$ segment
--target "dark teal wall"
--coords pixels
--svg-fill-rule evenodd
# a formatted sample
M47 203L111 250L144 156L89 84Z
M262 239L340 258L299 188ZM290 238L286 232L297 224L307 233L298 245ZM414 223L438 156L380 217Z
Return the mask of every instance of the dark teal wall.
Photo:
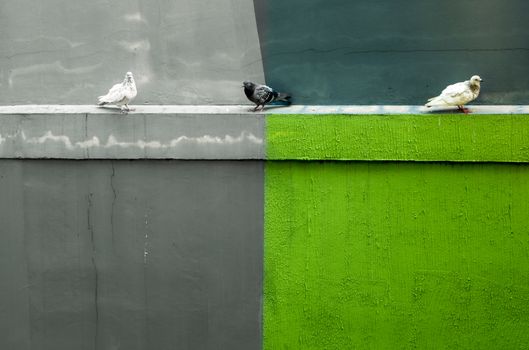
M427 98L436 95L448 84L468 79L474 73L483 77L482 94L475 103L488 104L526 104L529 96L529 24L527 17L529 2L522 0L492 0L488 1L470 0L423 1L419 0L356 0L352 1L334 0L254 0L256 11L266 79L270 85L293 93L297 104L424 104Z

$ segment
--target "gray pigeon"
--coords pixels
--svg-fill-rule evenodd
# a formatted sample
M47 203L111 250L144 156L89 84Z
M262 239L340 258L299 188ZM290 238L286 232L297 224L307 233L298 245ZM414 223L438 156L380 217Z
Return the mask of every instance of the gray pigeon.
M261 105L261 111L265 105L276 101L280 101L285 103L286 105L290 105L291 101L290 102L291 95L285 93L281 93L276 91L268 86L264 85L255 84L251 82L245 81L243 84L245 94L248 99L252 102L256 104L254 111L257 111Z
M127 72L124 80L122 83L116 84L112 87L106 95L101 96L100 95L98 99L99 101L98 105L113 104L121 107L122 112L126 112L130 111L128 104L131 100L135 98L137 94L137 90L133 76L131 72Z

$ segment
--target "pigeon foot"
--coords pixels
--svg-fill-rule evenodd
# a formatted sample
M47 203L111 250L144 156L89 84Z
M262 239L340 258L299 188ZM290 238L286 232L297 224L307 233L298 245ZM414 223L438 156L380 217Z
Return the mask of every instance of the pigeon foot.
M466 108L463 106L458 106L458 109L463 112L465 113L463 114L469 114L471 112L470 109Z

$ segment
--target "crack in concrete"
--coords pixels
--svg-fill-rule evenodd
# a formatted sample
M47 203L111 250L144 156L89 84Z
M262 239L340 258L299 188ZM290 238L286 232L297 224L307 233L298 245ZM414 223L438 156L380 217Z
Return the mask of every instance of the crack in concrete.
M92 223L91 213L92 203L92 199L93 193L89 193L87 197L88 202L87 213L87 228L90 234L90 238L92 246L92 255L91 259L94 270L94 296L95 318L95 328L94 345L94 349L97 349L99 334L98 330L99 322L99 311L98 288L98 281L99 283L98 271L96 261L96 249L94 237L94 231Z
M110 215L111 231L112 244L113 248L115 246L114 235L114 218L115 206L117 198L117 192L114 185L115 171L114 162L115 161L111 160L111 168L112 170L110 178L110 185L113 195L113 197L111 207L111 217Z

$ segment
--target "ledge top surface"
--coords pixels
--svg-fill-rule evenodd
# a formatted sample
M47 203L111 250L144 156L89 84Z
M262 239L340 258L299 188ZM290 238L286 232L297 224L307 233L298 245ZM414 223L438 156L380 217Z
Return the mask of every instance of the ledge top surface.
M436 114L459 113L455 108L447 108L429 109L423 106L413 105L297 105L287 106L267 106L263 111L253 112L252 105L130 105L134 110L129 114L199 114L203 115L242 114L252 115L257 114L350 114L354 115L387 114ZM0 107L0 115L25 114L106 114L121 113L118 107L100 107L93 105L6 105ZM472 114L529 114L529 105L468 105Z

